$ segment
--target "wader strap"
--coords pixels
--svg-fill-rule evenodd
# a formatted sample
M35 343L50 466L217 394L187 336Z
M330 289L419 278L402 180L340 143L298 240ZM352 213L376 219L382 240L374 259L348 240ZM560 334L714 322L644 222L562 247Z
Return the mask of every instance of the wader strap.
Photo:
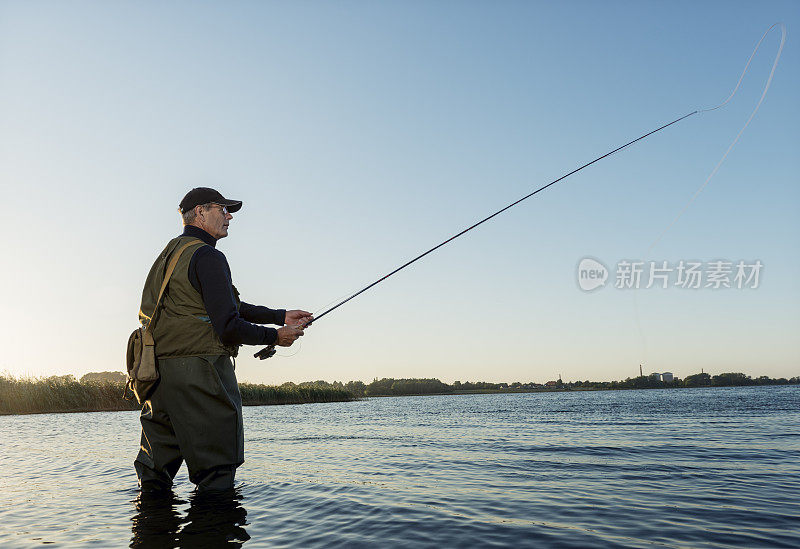
M196 239L185 244L174 253L168 265L156 302L152 315L144 333L145 343L152 345L152 332L156 317L156 313L165 289L181 255L187 248L198 243L203 244L203 241Z

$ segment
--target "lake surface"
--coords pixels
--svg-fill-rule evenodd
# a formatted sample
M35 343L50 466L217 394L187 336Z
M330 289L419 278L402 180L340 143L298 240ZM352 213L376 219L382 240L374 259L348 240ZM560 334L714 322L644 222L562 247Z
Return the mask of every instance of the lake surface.
M141 498L132 465L138 448L138 412L0 416L0 547L78 546L113 547L347 547L373 546L420 547L800 547L800 386L771 387L374 398L357 402L245 408L246 462L240 469L235 497L205 498L194 496L184 467L178 475L173 497Z

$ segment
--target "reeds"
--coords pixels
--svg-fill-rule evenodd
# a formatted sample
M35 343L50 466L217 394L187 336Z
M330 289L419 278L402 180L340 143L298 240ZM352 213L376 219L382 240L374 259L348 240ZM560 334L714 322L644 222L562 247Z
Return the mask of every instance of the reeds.
M15 414L83 411L128 410L136 409L133 403L122 398L122 385L111 382L79 382L72 376L55 376L44 378L17 378L0 374L0 414Z
M72 376L55 376L44 378L18 378L0 373L0 415L15 414L138 410L141 406L134 400L126 400L122 398L124 383L108 381L78 381ZM350 401L356 398L353 394L344 389L321 387L302 387L290 386L278 387L259 384L241 383L240 388L244 405L296 404L318 402Z
M343 388L312 386L271 386L259 384L241 383L239 386L244 406L257 405L290 404L321 402L349 401L358 399L352 393Z

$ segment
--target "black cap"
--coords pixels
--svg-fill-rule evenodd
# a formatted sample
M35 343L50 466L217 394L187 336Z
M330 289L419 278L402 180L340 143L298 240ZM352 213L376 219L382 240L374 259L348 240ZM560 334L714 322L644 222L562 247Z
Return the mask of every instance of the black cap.
M199 187L191 190L185 195L179 205L179 210L182 214L190 210L199 205L203 205L209 203L215 203L226 207L229 213L233 213L239 210L242 205L242 201L230 200L226 199L217 191L213 189L204 187Z

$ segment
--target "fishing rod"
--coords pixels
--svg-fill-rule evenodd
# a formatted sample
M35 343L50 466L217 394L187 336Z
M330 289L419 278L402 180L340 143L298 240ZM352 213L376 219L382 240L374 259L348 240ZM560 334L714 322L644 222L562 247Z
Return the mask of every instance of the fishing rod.
M775 23L763 34L747 62L743 71L737 83L732 92L725 101L713 107L693 111L636 138L623 145L618 147L571 171L500 209L415 257L397 268L326 310L303 327L309 326L331 312L363 293L436 250L507 210L591 165L612 155L626 148L631 145L696 114L712 111L720 108L727 104L737 92L754 56L767 34L775 27L779 27L782 33L780 46L766 85L758 104L745 125L739 133L711 174L678 216L679 217L692 202L708 183L753 117L763 101L772 79L786 39L786 29L784 23ZM255 353L254 357L264 360L276 354L275 344L266 347ZM661 234L660 239L672 224Z
M500 209L408 261L377 280L341 301L314 318L312 322L316 322L326 315L363 293L436 250L518 204L587 167L629 146L700 112L699 110L695 110L655 129L586 163ZM269 358L275 354L275 345L269 345L253 355L262 360Z

